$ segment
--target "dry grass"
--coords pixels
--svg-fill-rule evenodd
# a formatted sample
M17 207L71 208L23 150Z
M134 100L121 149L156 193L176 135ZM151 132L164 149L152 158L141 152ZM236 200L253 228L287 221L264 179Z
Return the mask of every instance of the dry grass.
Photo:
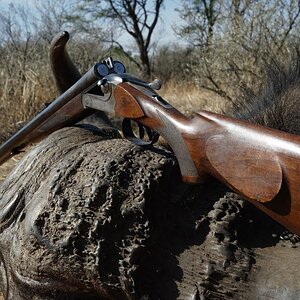
M161 96L163 96L165 100L171 104L184 114L189 115L200 110L206 110L214 112L221 112L225 109L227 104L225 100L221 97L214 93L199 87L192 83L188 83L180 82L173 80L171 80L164 84L159 92Z
M50 76L35 73L33 70L28 70L25 74L25 79L20 81L20 78L12 78L5 76L4 71L0 72L0 111L1 115L0 124L0 140L16 130L18 128L34 115L36 114L38 110L42 107L43 103L49 102L55 96L55 88Z
M43 66L42 61L36 62L37 65L29 65L19 73L15 66L13 67L9 66L2 61L2 65L0 62L0 143L1 143L30 119L42 108L43 104L51 101L51 99L55 98L56 92L49 65L46 64L43 68L37 68L37 66ZM18 155L7 162L0 167L0 182L2 181L15 165L22 155ZM13 62L16 63L17 59Z

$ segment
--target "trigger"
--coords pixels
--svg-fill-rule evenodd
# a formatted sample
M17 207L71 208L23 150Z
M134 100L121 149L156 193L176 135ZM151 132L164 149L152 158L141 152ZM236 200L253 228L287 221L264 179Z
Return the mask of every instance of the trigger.
M135 144L139 146L148 146L153 144L157 142L159 137L158 133L138 123L139 134L140 136L138 137L135 135L132 128L131 119L125 118L124 117L122 124L122 131L125 138ZM145 132L145 129L150 140L143 140Z

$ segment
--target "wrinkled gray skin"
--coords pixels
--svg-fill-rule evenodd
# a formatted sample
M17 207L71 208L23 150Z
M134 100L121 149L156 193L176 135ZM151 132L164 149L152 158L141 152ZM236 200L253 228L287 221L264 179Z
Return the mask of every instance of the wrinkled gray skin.
M262 297L268 293L282 299L286 296L299 296L299 284L295 279L300 275L295 263L299 258L298 244L287 241L280 242L281 228L217 182L211 182L203 186L189 186L181 182L177 164L171 153L159 147L148 149L143 149L117 137L117 132L110 129L94 132L74 127L61 130L53 134L24 157L14 171L7 177L0 190L0 250L1 268L0 287L6 299L226 299L253 299L253 295ZM272 264L271 254L257 251L261 249L273 249L276 264ZM280 276L272 281L272 277L279 269L281 265ZM277 253L273 247L279 247Z
M116 132L112 130L100 131L95 134L82 128L66 128L52 135L27 155L1 186L1 222L0 245L2 261L1 288L6 299L139 299L144 296L153 299L175 299L180 296L189 299L205 293L214 286L214 276L225 285L215 293L221 295L235 289L237 280L242 281L250 269L252 257L251 251L236 246L236 233L231 232L229 226L234 220L243 202L230 200L234 195L230 194L224 199L219 199L224 193L223 187L214 182L211 187L192 187L181 183L177 165L171 153L159 148L145 150L120 139L116 139ZM239 260L238 267L234 265Z
M281 227L217 182L211 181L202 186L193 186L182 184L176 160L172 153L159 146L143 149L119 138L118 132L109 126L105 126L98 130L75 127L63 129L53 134L27 154L0 187L0 286L5 299L210 299L260 299L268 297L275 299L299 299L299 271L296 263L300 258L298 238L285 233ZM253 110L234 112L240 117L249 118L258 123L263 119L267 125L272 123L271 114L266 113L264 118L256 117L263 112L259 106L259 113L255 111L256 106L252 104ZM288 94L288 85L280 96L272 100L282 102Z

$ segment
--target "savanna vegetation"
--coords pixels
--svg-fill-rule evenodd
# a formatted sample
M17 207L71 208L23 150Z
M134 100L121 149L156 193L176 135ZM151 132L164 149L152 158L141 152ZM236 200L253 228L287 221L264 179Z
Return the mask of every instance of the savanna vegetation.
M178 37L178 43L174 44L157 43L157 40L163 41L163 37L158 37L157 25L162 22L161 11L170 9L164 0L103 0L35 0L34 4L12 4L7 8L3 8L0 13L0 141L31 117L47 102L55 98L57 94L49 65L49 47L52 37L61 30L68 30L72 37L68 49L73 59L81 72L85 72L95 62L109 55L126 63L127 71L145 79L159 78L163 83L162 95L181 110L189 114L194 110L202 108L219 111L230 105L242 105L244 100L241 90L257 92L263 84L265 76L264 67L275 60L284 61L298 49L300 33L300 3L295 0L274 0L262 1L240 0L182 0L178 5L178 13L182 21L172 26ZM128 39L125 44L123 36L126 32Z

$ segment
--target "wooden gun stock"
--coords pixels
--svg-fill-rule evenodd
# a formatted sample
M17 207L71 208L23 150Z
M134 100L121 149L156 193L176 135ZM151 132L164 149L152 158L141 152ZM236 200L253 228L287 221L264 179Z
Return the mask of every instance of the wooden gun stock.
M300 235L300 137L287 133L205 111L198 112L193 119L187 118L170 105L138 91L127 83L122 83L115 88L116 114L131 118L144 125L160 133L166 140L174 151L179 164L183 180L187 182L194 183L203 181L208 175L216 178L231 188L275 220L296 234Z
M192 135L185 134L185 139L197 169L201 173L208 173L224 183L271 217L296 234L300 235L300 190L299 186L300 174L300 137L268 128L206 112L199 112L191 122L194 131ZM203 132L204 123L207 131Z

